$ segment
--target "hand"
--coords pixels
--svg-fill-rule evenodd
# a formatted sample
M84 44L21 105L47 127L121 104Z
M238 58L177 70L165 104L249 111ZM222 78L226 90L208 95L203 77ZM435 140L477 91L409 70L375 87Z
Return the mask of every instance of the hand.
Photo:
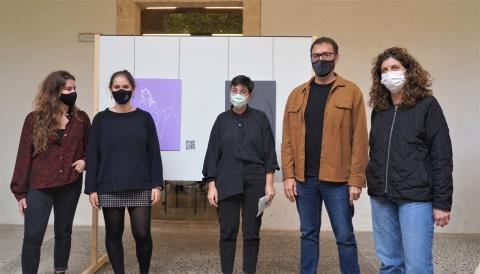
M210 204L211 205L217 207L218 207L218 197L217 190L215 185L215 181L211 181L208 186L208 200Z
M72 165L72 168L73 166L75 170L79 173L83 172L85 169L86 164L84 160L79 160L75 161Z
M349 199L350 205L353 205L353 201L359 199L363 188L354 186L349 186Z
M296 186L296 182L294 178L289 178L284 180L284 191L285 195L289 200L291 202L295 202L297 194Z
M151 205L153 205L159 202L161 197L161 192L160 188L153 188L151 194Z
M447 226L450 220L450 211L443 210L441 209L433 208L433 215L436 225L442 227Z
M100 210L98 196L97 192L94 192L89 194L89 199L92 206L93 207L98 210Z
M274 183L267 183L265 189L265 194L268 198L268 202L271 202L273 199L276 193L275 188L273 184Z
M24 213L26 208L27 208L26 198L24 198L18 201L20 215L23 217L24 217Z

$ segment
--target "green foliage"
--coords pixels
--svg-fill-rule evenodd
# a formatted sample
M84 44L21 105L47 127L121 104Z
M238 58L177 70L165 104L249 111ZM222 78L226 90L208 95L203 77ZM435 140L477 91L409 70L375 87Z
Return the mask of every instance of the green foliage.
M174 13L168 14L165 21L167 33L171 33L210 34L241 34L242 32L243 16L242 11L229 11L224 13L214 12Z

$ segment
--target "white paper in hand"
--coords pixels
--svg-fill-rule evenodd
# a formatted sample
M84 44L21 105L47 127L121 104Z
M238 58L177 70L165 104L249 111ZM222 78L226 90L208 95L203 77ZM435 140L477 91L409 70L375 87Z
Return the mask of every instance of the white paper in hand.
M267 196L266 195L262 197L261 197L258 202L258 211L256 217L258 217L262 214L265 209L271 205L271 201L269 201Z

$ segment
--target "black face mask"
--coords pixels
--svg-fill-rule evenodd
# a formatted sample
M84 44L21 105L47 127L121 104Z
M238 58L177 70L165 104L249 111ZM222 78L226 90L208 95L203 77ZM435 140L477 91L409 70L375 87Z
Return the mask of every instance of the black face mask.
M129 102L132 96L132 92L131 90L127 90L121 89L119 90L111 93L114 99L118 104L123 105Z
M334 60L330 61L320 60L319 61L312 63L312 67L316 75L323 77L327 76L330 72L332 72L335 66L335 64Z
M60 96L60 100L66 105L72 107L70 106L74 106L77 98L77 94L76 92L72 92L68 94L63 94L63 92Z

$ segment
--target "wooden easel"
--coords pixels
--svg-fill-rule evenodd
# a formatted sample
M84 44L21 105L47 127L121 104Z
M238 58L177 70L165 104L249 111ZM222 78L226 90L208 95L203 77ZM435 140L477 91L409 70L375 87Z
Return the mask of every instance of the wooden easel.
M85 269L81 274L93 274L97 272L100 268L108 262L108 257L106 253L98 257L98 210L92 207L92 214L91 237L91 243L90 252L91 250L90 264L87 269ZM96 114L99 109L99 101L98 97L99 83L98 74L99 76L99 57L100 35L96 33L95 37L94 70L94 113Z

